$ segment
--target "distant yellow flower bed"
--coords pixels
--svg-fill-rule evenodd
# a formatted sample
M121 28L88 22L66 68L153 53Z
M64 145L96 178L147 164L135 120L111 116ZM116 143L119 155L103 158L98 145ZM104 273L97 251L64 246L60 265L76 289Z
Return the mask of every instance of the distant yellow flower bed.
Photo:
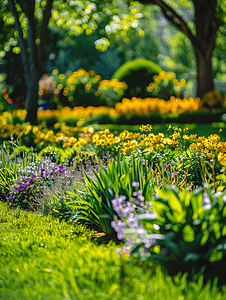
M102 115L107 114L111 116L112 117L117 117L118 115L117 111L113 108L101 106L97 107L89 106L87 107L77 106L73 108L67 107L66 107L60 110L39 110L38 113L38 119L47 119L55 117L56 118L60 120L58 121L62 121L65 119L70 119L84 117L91 118L92 118L92 115Z
M190 111L190 112L199 110L201 106L201 99L197 97L198 98L186 98L182 99L176 98L172 96L168 101L162 99L154 98L147 98L143 99L134 97L130 100L131 99L124 98L121 103L119 101L115 107L116 112L121 115L124 114L138 114L143 115L148 114L154 112L158 112L163 114L170 113L181 113Z

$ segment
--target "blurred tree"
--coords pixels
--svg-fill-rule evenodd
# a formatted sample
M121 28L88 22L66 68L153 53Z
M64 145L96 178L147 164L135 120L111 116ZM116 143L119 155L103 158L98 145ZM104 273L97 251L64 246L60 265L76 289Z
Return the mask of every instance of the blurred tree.
M14 36L18 36L18 41L19 47L13 51L20 51L23 68L23 72L26 89L26 105L27 115L26 120L36 125L37 121L38 95L38 82L42 72L44 49L46 41L46 37L48 30L48 25L51 14L53 0L49 0L46 2L41 2L37 3L33 0L26 1L22 0L15 1L13 0L7 0L9 1L4 1L2 6L5 11L7 3L10 10L3 19L7 23L9 19L14 23L17 32ZM41 18L37 15L41 15Z
M26 120L33 124L37 123L38 93L38 82L43 72L44 59L45 53L46 39L48 32L50 26L52 29L61 28L67 30L69 35L74 36L79 36L85 33L88 37L100 27L102 31L106 30L105 22L112 16L118 19L117 12L121 14L120 22L117 21L117 25L120 27L120 31L125 33L132 28L135 21L139 23L139 18L142 18L142 14L138 13L136 9L130 9L129 14L125 14L124 4L124 0L112 0L110 4L108 1L94 0L92 3L88 1L50 0L4 0L1 4L1 9L4 13L0 19L3 20L4 26L3 32L6 31L10 38L5 44L3 50L0 44L0 52L6 52L10 51L10 47L13 47L13 51L20 54L22 60L24 80L26 88L26 105L27 115ZM98 51L106 51L110 44L107 38L102 37L93 43ZM102 10L97 10L98 3L102 6ZM14 23L16 31L11 28ZM7 27L10 24L10 33Z
M224 8L225 0L213 0L209 1L197 0L187 0L189 1L181 0L176 1L168 0L165 1L161 0L140 0L138 1L144 4L155 4L160 7L165 18L177 29L186 35L191 42L193 46L195 54L197 67L197 95L201 97L207 92L214 89L211 60L213 51L216 44L216 36L220 25L224 20L223 12ZM185 10L181 9L184 5Z

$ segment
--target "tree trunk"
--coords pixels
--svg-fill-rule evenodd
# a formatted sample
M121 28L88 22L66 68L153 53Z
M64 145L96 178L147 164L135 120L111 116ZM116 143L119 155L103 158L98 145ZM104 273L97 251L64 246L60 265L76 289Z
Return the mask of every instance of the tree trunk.
M165 0L140 0L138 1L144 4L154 4L158 5L161 9L163 14L168 21L177 29L184 33L190 40L194 48L196 57L197 67L197 96L203 97L205 93L210 91L214 88L212 72L211 65L211 59L213 51L215 47L215 40L216 34L219 28L219 23L216 14L217 10L217 6L218 0L205 1L203 0L192 0L194 7L194 12L195 14L194 19L196 30L196 34L194 35L188 26L188 23L179 15L176 12L171 6L167 4Z
M214 89L213 78L212 74L211 61L211 55L208 54L204 55L197 49L195 49L196 60L197 64L197 96L201 98L205 95L204 94Z
M23 1L25 0L17 0L17 1L21 7L22 12L23 12L28 20L27 40L24 39L20 21L20 15L17 10L14 0L8 0L9 7L15 19L15 26L18 33L18 40L21 51L21 55L23 66L24 75L24 79L26 87L26 104L25 108L27 111L26 122L30 122L33 126L37 124L38 97L39 83L39 79L41 75L43 58L44 55L45 39L48 32L48 27L49 19L51 15L51 11L53 0L48 0L45 8L43 11L43 20L42 24L40 28L39 37L40 41L39 50L36 44L36 37L37 22L35 18L35 0ZM29 49L29 52L26 51Z
M26 104L25 108L27 111L26 122L30 122L31 124L36 125L37 123L37 116L38 104L38 100L39 80L39 76L36 70L33 71L33 72L27 80L25 80L26 88Z
M215 15L216 11L216 0L206 1L196 0L194 1L195 15L196 35L197 39L192 41L195 51L197 66L197 96L201 98L203 97L205 93L210 91L214 89L213 76L212 74L211 61L212 54L215 47L215 38L219 25Z

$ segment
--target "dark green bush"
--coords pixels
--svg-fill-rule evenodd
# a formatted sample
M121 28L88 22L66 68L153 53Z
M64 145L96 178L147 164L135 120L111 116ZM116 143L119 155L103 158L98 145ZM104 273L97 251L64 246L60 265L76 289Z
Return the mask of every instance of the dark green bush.
M160 66L159 66L153 62L148 60L139 59L137 60L129 61L122 65L115 73L112 78L117 79L122 82L124 81L128 84L128 88L125 92L124 97L128 98L132 98L134 96L138 97L145 98L146 94L145 89L149 84L149 83L153 81L153 77L154 75L158 75L162 70Z

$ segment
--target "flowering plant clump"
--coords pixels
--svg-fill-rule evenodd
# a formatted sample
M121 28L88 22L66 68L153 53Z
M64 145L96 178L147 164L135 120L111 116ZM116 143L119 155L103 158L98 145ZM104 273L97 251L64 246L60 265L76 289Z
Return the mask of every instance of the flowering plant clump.
M46 186L51 186L56 180L57 176L67 177L69 172L67 166L54 164L50 160L46 160L42 161L38 161L29 163L25 168L19 167L18 172L19 173L18 178L14 180L15 182L10 188L10 192L6 196L6 200L12 207L19 206L24 209L32 208L32 206L39 205L36 200L37 194L41 193L42 189Z
M26 209L30 207L30 205L34 204L35 200L35 194L39 192L40 190L39 183L40 185L41 179L37 179L36 176L32 175L31 177L25 178L21 181L10 187L11 192L6 195L6 200L9 205L13 207L19 206L24 209Z
M214 91L207 92L203 97L201 102L201 106L204 108L211 109L221 109L226 107L226 97L223 97L220 91L216 90L212 90Z
M100 81L97 92L96 91L95 95L100 97L100 103L105 106L111 107L115 107L115 104L122 99L123 94L124 96L124 91L128 88L127 84L124 82L120 82L116 79L112 79L110 80L104 80Z
M80 127L82 125L86 122L91 123L95 121L98 117L103 116L109 116L109 118L113 119L117 119L118 115L117 111L113 108L102 106L95 107L93 106L84 107L82 106L76 106L72 108L71 109L68 105L67 107L65 107L60 110L39 110L38 113L38 118L40 121L49 119L54 118L58 119L61 122L65 122L76 121L76 124L76 125ZM82 121L83 119L83 123L79 122L79 121ZM79 123L77 124L78 121Z
M40 99L44 100L48 100L47 102L48 104L55 103L58 108L68 106L73 107L76 105L82 105L83 107L92 106L101 106L99 105L114 107L115 103L119 101L122 97L127 86L125 82L120 82L116 79L106 80L101 81L101 77L91 70L87 71L83 69L79 69L78 71L72 73L72 71L67 71L66 74L59 74L59 70L55 69L50 76L43 74L42 78L39 82L39 95Z
M94 106L98 106L99 104L95 96L99 82L101 79L101 77L91 70L87 71L83 69L79 69L78 71L72 73L67 79L64 86L62 83L57 86L59 90L63 90L63 96L67 97L69 101L70 105L70 106L81 105L85 107L92 105ZM62 76L63 78L63 74L62 73L59 77Z
M42 78L39 82L39 98L42 99L47 100L54 96L54 92L56 88L57 83L56 82L52 76L48 76L47 74L43 74L42 77Z
M11 94L13 90L12 89L4 88L1 90L0 91L0 112L14 109L16 107L13 105L13 101L10 97L10 93ZM1 83L0 85L1 87Z
M158 98L166 100L169 100L171 96L173 96L177 98L183 98L182 88L186 85L186 80L182 78L179 82L176 78L176 74L162 71L159 75L156 75L153 77L154 81L150 83L147 89L148 94L153 98Z
M117 217L111 223L117 234L117 238L120 240L124 240L125 245L128 249L132 250L136 247L138 242L143 244L145 249L149 249L151 245L156 244L156 239L148 233L148 231L138 222L137 215L146 213L148 217L152 216L156 217L155 213L151 210L152 206L152 202L146 199L142 196L142 192L139 188L139 182L133 182L132 185L134 189L133 194L133 198L128 200L125 196L120 196L112 200L112 204L113 208L116 213Z

